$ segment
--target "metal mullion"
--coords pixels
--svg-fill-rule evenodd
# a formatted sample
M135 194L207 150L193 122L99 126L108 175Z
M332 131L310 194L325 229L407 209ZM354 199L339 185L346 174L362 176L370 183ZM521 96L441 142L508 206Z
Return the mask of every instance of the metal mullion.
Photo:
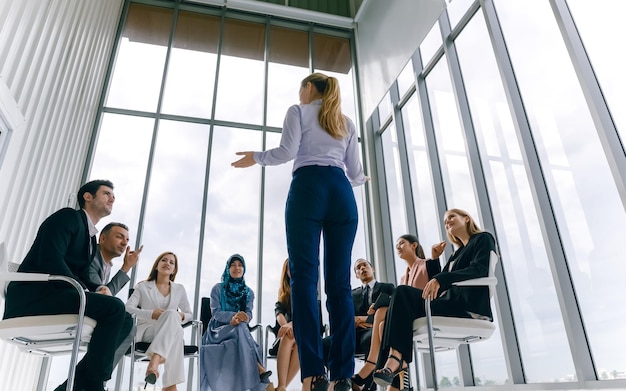
M367 122L370 128L365 131L369 131L372 136L372 146L374 158L375 185L372 187L373 199L373 203L380 206L377 214L375 214L375 221L380 228L380 240L382 241L376 262L378 266L377 270L381 281L388 281L392 282L397 281L394 258L395 257L393 235L391 223L391 215L389 209L389 201L385 170L385 162L381 135L373 129L378 129L380 120L378 107Z
M449 37L454 41L465 27L466 27L469 22L473 17L475 13L479 10L480 6L478 0L474 0L474 1L470 6L466 12L462 17L457 23L454 29L451 29Z
M351 57L353 60L353 80L354 96L356 97L356 114L358 118L357 126L361 128L361 136L359 145L363 161L364 172L368 175L374 170L372 161L373 153L368 149L368 145L372 144L373 133L368 132L367 124L363 117L363 111L360 97L361 95L360 82L359 84L360 74L358 63L355 61L357 59L356 42L356 34L352 31L350 43L351 49ZM374 208L380 209L379 204L374 204L373 199L371 181L367 181L364 185L364 189L363 193L364 197L364 226L366 246L366 255L378 271L376 261L378 258L376 250L378 243L382 243L380 232L375 223L377 213ZM386 281L379 272L378 279L381 281Z
M423 68L418 76L424 77L425 79L428 75L437 64L438 62L443 56L445 52L443 45L439 47L439 48L434 54L433 56ZM421 64L421 60L420 58L420 62Z
M261 323L262 317L262 299L263 295L262 288L263 275L264 223L265 184L266 176L266 167L262 166L261 171L259 210L259 232L258 255L257 291L256 295L257 299L257 318ZM271 27L269 17L265 23L266 33L265 35L264 64L265 69L264 76L263 128L265 128L267 121L269 82L269 59L270 41ZM265 131L262 132L262 150L266 150L266 144L267 140ZM264 351L263 346L261 346L261 350Z
M416 90L419 97L420 106L424 129L424 135L426 143L426 149L431 169L434 193L434 197L436 204L436 214L442 218L447 210L447 205L441 163L439 156L433 118L426 83L421 57L419 48L413 55L412 59L416 82ZM425 374L433 373L430 365L430 357L429 353L423 353L424 358L423 363ZM425 382L426 387L432 387L437 380L425 375ZM444 227L440 223L439 230L441 237L446 237L446 233ZM419 376L418 360L415 361L416 376Z
M607 103L587 53L568 6L565 0L549 0L579 81L606 156L621 199L622 204L626 207L626 155L624 144L625 140L621 140Z
M417 226L415 207L415 201L413 197L412 185L410 169L410 159L408 154L408 150L405 133L405 125L400 111L397 104L400 98L398 84L396 79L393 83L390 89L390 97L392 105L392 117L395 124L395 129L396 133L400 167L401 171L401 180L405 205L405 212L408 232L413 233L419 238L419 234Z
M572 354L578 382L597 380L595 367L568 265L558 225L552 207L552 203L541 165L539 155L535 145L530 124L526 114L524 105L504 38L492 0L480 0L497 63L510 109L514 119L514 123L531 189L538 213L538 218L547 253L569 345ZM524 383L525 379L519 348L510 337L515 325L508 317L501 318L502 328L506 357L513 384ZM496 301L505 287L498 283ZM499 308L504 310L505 306Z

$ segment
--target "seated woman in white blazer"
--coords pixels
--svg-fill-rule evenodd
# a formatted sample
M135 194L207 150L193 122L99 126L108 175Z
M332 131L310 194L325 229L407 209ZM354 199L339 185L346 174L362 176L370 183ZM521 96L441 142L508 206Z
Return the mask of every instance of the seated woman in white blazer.
M164 363L164 370L162 384L162 391L173 391L177 389L175 385L185 381L184 366L184 348L182 323L192 320L192 311L190 307L184 286L173 282L178 270L178 261L176 255L171 252L164 252L158 256L152 267L147 280L138 283L133 293L126 304L126 311L137 316L138 322L136 341L151 342L146 354L150 359L145 378L146 383L154 384L159 376L158 366Z

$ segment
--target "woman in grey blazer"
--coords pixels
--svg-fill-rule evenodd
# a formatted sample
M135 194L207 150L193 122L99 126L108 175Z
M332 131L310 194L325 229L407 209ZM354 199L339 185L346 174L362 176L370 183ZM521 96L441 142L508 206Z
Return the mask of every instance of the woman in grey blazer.
M184 348L182 323L192 320L192 311L183 285L174 283L178 268L178 261L176 255L171 252L164 252L158 256L154 263L147 279L137 284L133 293L126 304L126 309L129 313L137 315L138 321L136 341L151 342L146 354L150 359L145 378L146 383L154 384L159 376L159 365L164 363L164 370L162 383L164 391L173 391L177 389L175 385L185 381L183 360L184 356Z

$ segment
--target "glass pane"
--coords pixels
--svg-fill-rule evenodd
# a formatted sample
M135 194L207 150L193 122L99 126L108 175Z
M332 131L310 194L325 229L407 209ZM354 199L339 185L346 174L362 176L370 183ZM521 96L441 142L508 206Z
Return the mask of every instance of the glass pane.
M447 69L445 55L433 69L426 79L428 90L428 95L432 112L442 170L442 178L444 182L448 208L459 208L465 210L477 220L479 216L474 192L469 190L474 188L470 171L464 137L458 115L450 78Z
M166 251L172 251L177 255L179 266L176 282L186 285L188 297L192 305L197 272L198 248L205 174L209 129L208 125L169 121L160 121L146 208L144 225L142 262L137 265L137 282L146 279L152 266L158 255Z
M107 97L106 106L152 112L156 112L172 20L173 11L170 9L141 5L133 3L130 6L126 22L120 42L110 87Z
M442 41L440 29L438 20L436 21L431 29L420 45L420 53L424 66L428 63L436 52L442 45Z
M382 127L392 114L392 105L391 101L390 94L391 93L387 92L380 103L378 107L378 110L380 122L380 123Z
M224 23L224 30L222 54L220 60L217 103L216 104L216 119L243 123L262 124L263 118L264 84L265 24L226 19Z
M618 0L605 0L592 2L577 0L568 0L568 5L573 16L602 89L604 96L607 101L620 136L623 147L626 143L626 110L622 109L626 106L626 74L623 70L623 61L616 61L619 49L623 43L623 17L626 13L626 2Z
M489 190L497 229L500 249L517 330L527 382L546 382L565 378L575 372L563 322L546 252L547 246L542 237L528 177L526 173L512 119L501 82L492 76L499 73L482 13L477 13L456 40L460 61ZM502 348L498 339L491 338L489 342L496 341L497 355L473 361L477 371L494 374L488 377L501 384L506 377L506 370L502 356ZM472 347L472 353L491 348L481 343ZM515 213L522 210L527 213ZM552 364L555 359L559 364Z
M430 258L432 245L445 239L439 235L442 218L437 215L436 203L432 179L433 174L428 156L418 96L414 94L401 111L402 115L409 158L409 165L418 232L418 237L426 256ZM401 273L406 269L406 265Z
M196 117L210 118L212 107L214 88L220 18L213 16L180 11L173 41L173 45L170 55L168 71L162 107L161 111L165 113Z
M359 129L358 118L356 114L354 89L355 91L351 57L350 41L346 38L325 35L316 33L313 37L313 64L315 72L322 72L328 76L332 76L338 79L340 85L342 106L342 113L353 120Z
M626 357L622 353L626 348L622 325L626 322L626 309L621 302L621 287L624 273L606 272L624 270L620 246L616 246L626 235L626 212L617 190L590 114L549 3L534 0L531 4L497 0L496 6L519 83L554 210L570 273L573 280L596 367L609 373L626 371ZM551 368L562 363L553 359ZM598 297L602 298L599 306Z
M450 23L450 24L454 30L455 26L468 10L475 0L454 0L447 3L447 11Z
M267 116L267 126L282 127L287 110L291 105L299 103L298 91L302 80L309 75L309 55L308 32L272 26L270 26L270 39L268 73Z
M412 61L409 61L404 68L397 80L398 84L399 92L401 99L407 92L415 82L415 75Z
M207 205L206 224L201 272L200 297L209 297L212 287L220 281L227 259L234 253L242 254L246 262L245 280L248 286L257 294L258 246L259 231L261 167L257 165L244 169L235 169L229 164L237 159L235 151L262 150L262 133L258 131L220 127L216 127L213 132L210 161L209 186L207 197ZM259 303L255 299L252 325L258 322L257 311Z
M111 215L100 220L98 227L102 228L111 221L121 222L129 226L130 246L134 247L137 233L140 210L154 125L154 119L105 113L103 116L98 140L89 179L108 179L112 181L115 187L116 200ZM120 297L126 297L119 293Z
M389 214L391 220L392 242L394 243L402 235L408 233L408 226L406 216L406 205L404 199L404 194L396 128L393 120L381 135L383 152L385 175L384 179L387 187L387 191ZM396 274L398 282L400 278L404 273L406 269L406 262L398 257L394 259L396 270Z

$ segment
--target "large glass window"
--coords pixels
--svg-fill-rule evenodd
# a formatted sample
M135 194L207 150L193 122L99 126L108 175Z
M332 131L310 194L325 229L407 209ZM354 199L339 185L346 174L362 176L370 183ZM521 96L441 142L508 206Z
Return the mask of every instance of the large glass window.
M169 62L162 108L162 112L193 117L211 118L211 114L214 90L220 22L218 17L181 11L178 16Z
M111 81L105 106L152 112L156 111L159 97L174 10L137 4L131 4L119 46L119 51L116 57L116 64Z
M596 74L600 82L604 96L607 101L620 136L623 146L626 145L626 110L622 109L626 106L626 76L620 61L616 61L623 39L623 17L626 13L626 2L618 0L607 0L590 2L582 0L568 0L567 2Z
M477 13L455 42L467 93L475 132L477 137L490 196L498 237L498 242L515 320L527 381L532 382L564 380L575 372L553 281L535 207L514 127L500 80L492 76L499 74L482 13ZM486 344L472 345L473 362L477 372L490 374L481 377L503 383L506 378L506 369L503 362L501 344L498 339L491 338ZM483 353L492 352L486 358Z
M619 300L623 275L614 272L623 268L621 251L618 245L626 235L626 213L613 179L595 127L549 3L540 1L521 3L497 0L495 3L515 70L552 202L571 276L574 282L579 306L583 315L585 327L597 369L608 372L623 371L626 367L626 356L620 353L626 349L626 340L621 337L622 329L608 326L626 323L626 309Z
M220 281L227 257L239 252L247 262L246 281L256 294L253 324L273 324L280 268L287 255L284 222L284 208L291 177L292 162L277 167L238 169L231 167L238 151L261 150L278 146L283 118L289 106L298 103L299 82L310 73L311 66L338 79L342 90L342 111L357 123L350 32L328 31L313 25L272 19L269 23L265 17L228 11L226 16L217 8L187 5L182 9L153 7L132 3L124 26L100 120L99 136L89 179L106 178L114 181L117 199L112 215L99 224L99 228L110 221L119 221L129 225L132 247L143 244L144 250L135 272L134 283L145 279L157 255L167 250L177 253L180 264L176 282L184 284L193 307L199 309L198 298L209 296L212 287ZM363 202L364 186L354 189L359 209L359 226L353 252L356 257L366 257L366 228ZM53 371L64 370L66 365L55 365ZM119 294L125 301L127 290ZM140 367L135 377L141 379ZM135 242L140 231L140 244Z

